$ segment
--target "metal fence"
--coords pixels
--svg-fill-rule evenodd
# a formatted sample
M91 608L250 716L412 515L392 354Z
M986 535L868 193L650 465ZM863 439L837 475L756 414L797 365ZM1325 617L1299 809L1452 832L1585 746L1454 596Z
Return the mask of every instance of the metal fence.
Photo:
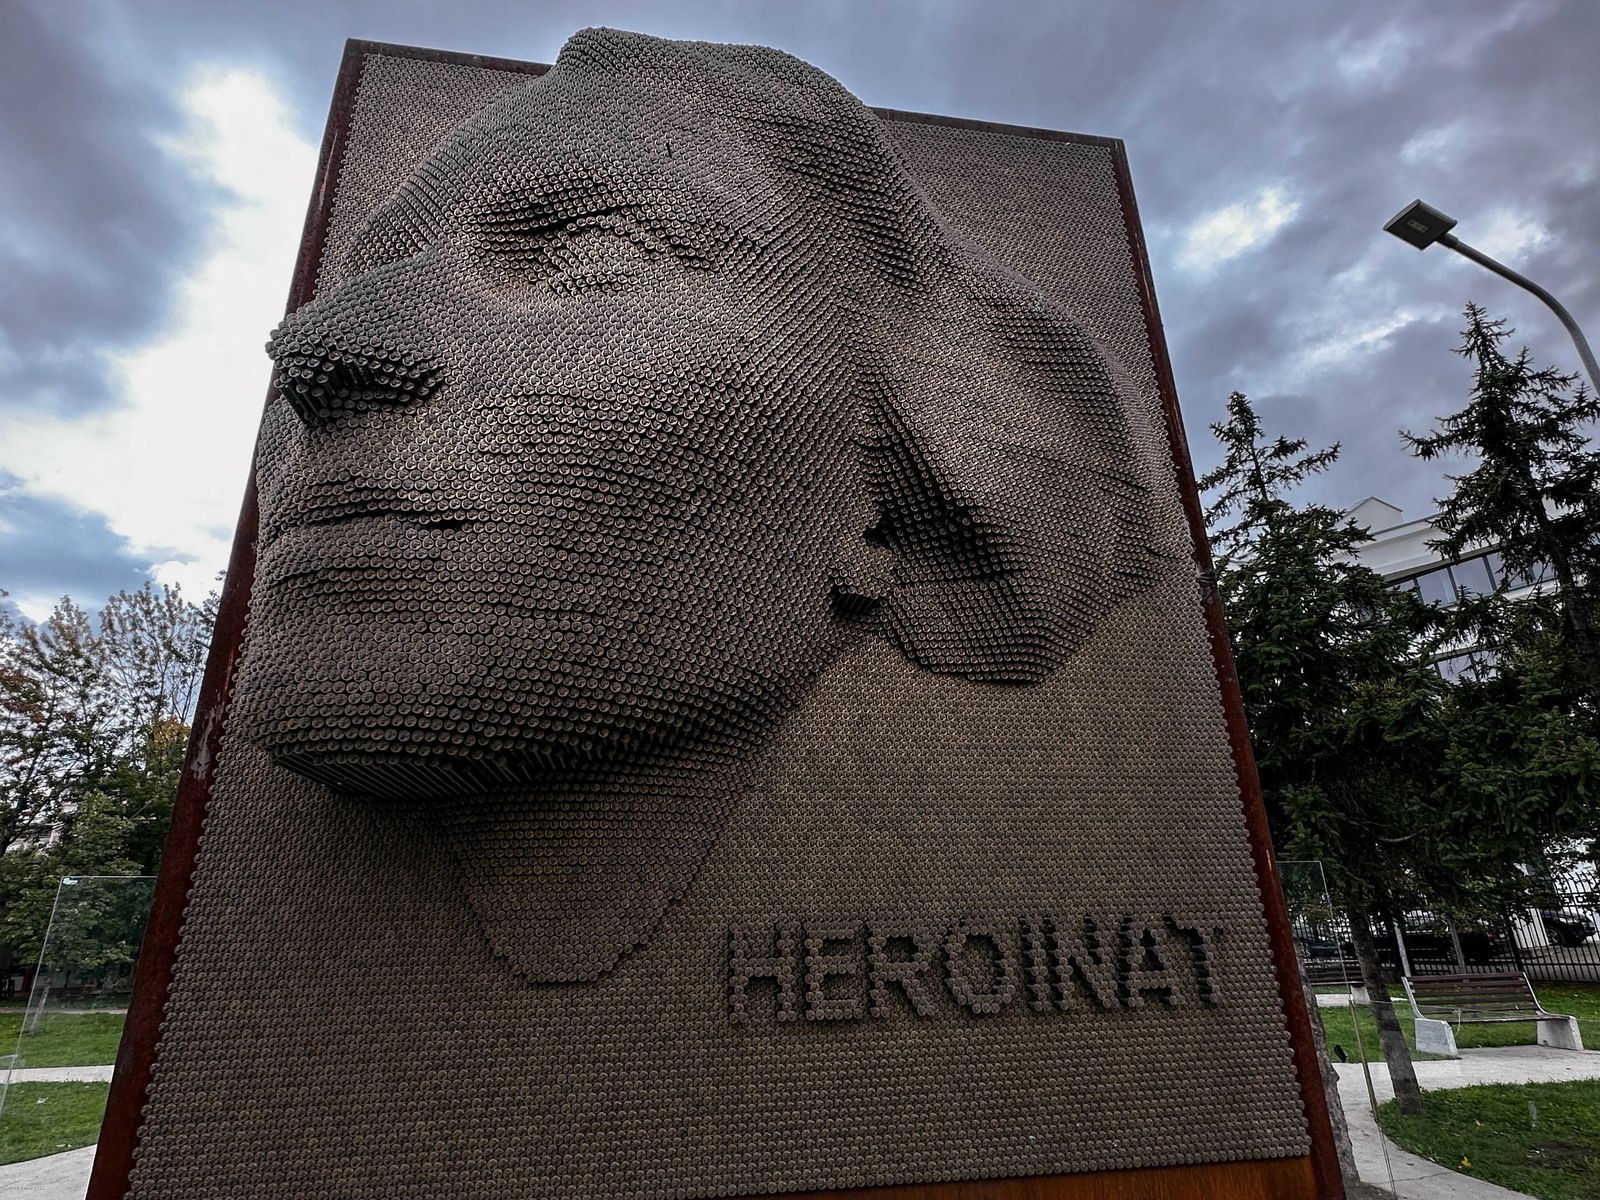
M1373 936L1384 973L1393 982L1402 974L1417 975L1517 970L1525 972L1531 980L1600 983L1600 894L1589 888L1553 889L1545 906L1488 919L1457 918L1428 909L1411 909L1395 920L1374 920ZM1312 983L1360 983L1360 972L1350 940L1348 917L1338 913L1298 912L1292 918L1294 938Z

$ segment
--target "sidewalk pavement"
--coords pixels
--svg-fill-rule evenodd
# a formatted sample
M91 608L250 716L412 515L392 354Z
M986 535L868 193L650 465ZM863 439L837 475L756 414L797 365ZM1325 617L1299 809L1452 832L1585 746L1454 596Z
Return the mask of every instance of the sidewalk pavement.
M109 1064L103 1065L33 1068L18 1068L10 1071L9 1080L0 1071L0 1082L18 1083L31 1082L106 1082L112 1078L114 1067Z
M1462 1175L1398 1148L1381 1134L1371 1111L1360 1062L1335 1064L1340 1097L1349 1127L1360 1179L1387 1188L1389 1183L1384 1154L1394 1175L1396 1195L1405 1200L1526 1200L1525 1194ZM1573 1052L1530 1045L1466 1050L1460 1060L1418 1061L1413 1066L1424 1091L1489 1083L1548 1082L1600 1078L1600 1052ZM1373 1089L1380 1104L1393 1098L1393 1088L1382 1060L1371 1064Z
M1319 1007L1332 1008L1346 1008L1352 1005L1366 1005L1370 1002L1365 987L1355 987L1334 992L1316 992L1316 1002Z
M7 1165L0 1165L0 1197L11 1200L83 1200L97 1147L90 1145L75 1150Z

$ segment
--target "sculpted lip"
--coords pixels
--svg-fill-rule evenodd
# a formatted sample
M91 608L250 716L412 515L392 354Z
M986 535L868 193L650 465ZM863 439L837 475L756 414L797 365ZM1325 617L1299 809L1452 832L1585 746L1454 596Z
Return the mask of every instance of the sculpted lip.
M440 515L431 523L413 513L364 513L331 517L322 521L276 528L262 548L259 571L266 587L279 587L298 578L355 572L386 576L422 571L449 561L457 534L472 524L472 520Z
M370 518L391 518L424 527L458 525L486 515L484 507L461 496L444 494L436 487L378 483L355 484L331 479L288 494L268 492L263 496L264 545L271 545L276 538L297 528L337 526Z

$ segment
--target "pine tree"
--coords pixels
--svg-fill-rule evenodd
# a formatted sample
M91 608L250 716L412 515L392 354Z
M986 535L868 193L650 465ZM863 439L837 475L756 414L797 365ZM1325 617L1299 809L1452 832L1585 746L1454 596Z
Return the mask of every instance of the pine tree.
M1304 439L1269 438L1248 398L1237 391L1228 400L1228 420L1211 427L1225 451L1224 463L1199 482L1212 498L1206 517L1219 552L1219 578L1265 803L1280 851L1323 861L1330 885L1350 916L1353 940L1399 1105L1410 1113L1424 1108L1407 1045L1387 993L1370 930L1371 915L1394 908L1396 885L1406 877L1405 844L1431 799L1434 764L1446 737L1440 718L1445 685L1420 652L1431 624L1429 612L1414 596L1389 589L1376 573L1356 562L1354 552L1370 536L1327 506L1295 503L1289 493L1337 460L1338 446L1312 452Z
M1424 902L1467 916L1527 902L1538 883L1522 867L1540 860L1548 847L1600 829L1595 780L1600 780L1600 744L1552 702L1560 663L1530 655L1523 670L1450 686L1430 664L1436 648L1459 631L1409 591L1392 589L1354 557L1369 535L1326 506L1296 503L1290 493L1336 460L1337 447L1309 452L1303 439L1268 438L1247 398L1231 396L1228 421L1212 427L1225 449L1225 462L1201 483L1215 497L1207 516L1222 551L1219 583L1227 610L1242 692L1275 843L1285 856L1322 860L1330 887L1351 918L1352 938L1401 1106L1414 1109L1422 1104L1404 1041L1381 976L1370 921Z
M1507 607L1494 596L1461 607L1461 624L1469 635L1502 654L1550 651L1539 645L1547 633L1556 637L1555 657L1567 663L1574 693L1583 698L1591 720L1600 704L1600 640L1595 629L1600 603L1600 446L1594 441L1600 401L1572 376L1534 366L1527 348L1510 358L1502 345L1513 332L1502 319L1489 319L1483 309L1469 303L1459 353L1473 362L1473 386L1467 406L1439 420L1428 435L1401 434L1416 455L1426 461L1459 453L1475 461L1467 473L1451 477L1452 493L1438 501L1440 538L1430 545L1449 559L1483 546L1498 548L1506 571L1501 593L1548 570L1556 582L1553 594Z

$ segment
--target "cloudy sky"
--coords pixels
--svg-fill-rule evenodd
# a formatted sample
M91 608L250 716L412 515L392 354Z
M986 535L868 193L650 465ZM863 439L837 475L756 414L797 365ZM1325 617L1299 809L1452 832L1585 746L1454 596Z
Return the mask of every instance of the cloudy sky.
M0 584L23 613L38 617L64 592L91 604L150 575L202 594L225 561L269 370L261 345L281 314L342 42L351 36L550 62L573 29L600 23L667 36L774 44L830 72L869 104L1122 137L1127 143L1191 444L1201 470L1216 458L1207 429L1233 388L1251 393L1276 429L1345 446L1341 463L1319 486L1321 499L1345 507L1374 492L1420 516L1443 485L1437 471L1408 459L1395 434L1460 404L1467 368L1450 352L1468 298L1510 318L1539 357L1576 370L1571 343L1538 302L1443 249L1420 254L1381 233L1382 222L1419 194L1460 219L1459 235L1541 280L1600 338L1600 5L1589 0L1398 0L1039 3L941 2L417 2L217 3L213 0L7 0L0 4Z

